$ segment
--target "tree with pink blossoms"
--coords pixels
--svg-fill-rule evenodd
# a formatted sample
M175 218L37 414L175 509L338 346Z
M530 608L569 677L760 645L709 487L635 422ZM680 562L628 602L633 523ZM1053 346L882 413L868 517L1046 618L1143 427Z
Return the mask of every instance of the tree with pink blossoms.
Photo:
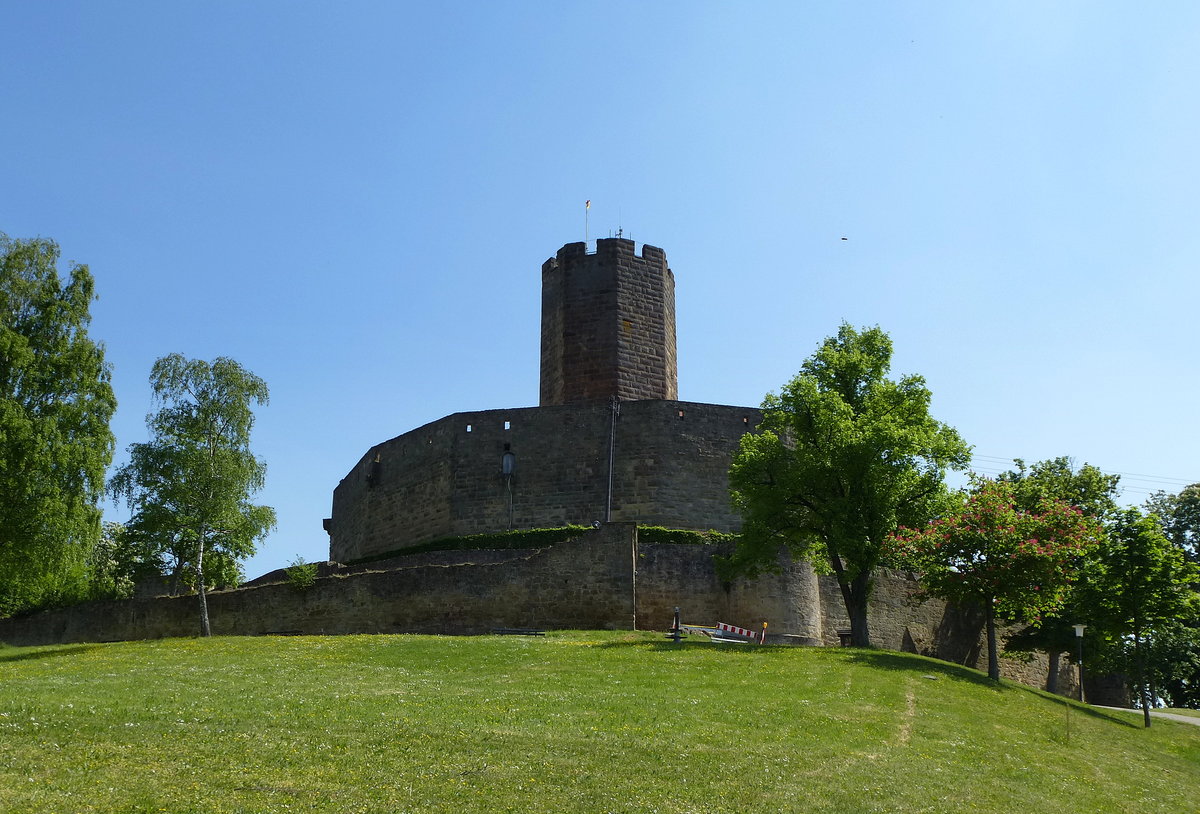
M978 479L958 510L947 513L920 529L901 528L889 541L891 562L922 573L923 593L957 604L981 606L985 614L988 650L988 673L992 679L999 680L998 648L996 636L996 620L1036 622L1062 605L1075 576L1079 559L1101 540L1104 533L1100 522L1062 500L1042 499L1033 510L1018 509L1012 483Z

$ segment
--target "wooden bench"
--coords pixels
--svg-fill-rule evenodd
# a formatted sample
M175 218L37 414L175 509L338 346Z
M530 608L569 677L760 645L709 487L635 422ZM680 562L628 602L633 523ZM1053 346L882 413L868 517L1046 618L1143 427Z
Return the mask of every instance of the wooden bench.
M545 636L547 631L534 629L516 628L495 628L490 631L494 635L509 635L532 636Z

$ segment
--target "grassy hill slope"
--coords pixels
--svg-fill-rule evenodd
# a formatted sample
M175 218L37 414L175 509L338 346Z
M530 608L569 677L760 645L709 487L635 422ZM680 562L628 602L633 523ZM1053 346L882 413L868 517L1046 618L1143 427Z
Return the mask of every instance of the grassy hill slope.
M975 671L915 656L878 651L671 644L652 634L573 632L540 639L392 636L199 639L0 650L0 812L399 812L403 811L706 812L960 812L965 811L1200 812L1200 728L1162 720L1146 732L1120 713L1089 710L1016 684L993 685Z

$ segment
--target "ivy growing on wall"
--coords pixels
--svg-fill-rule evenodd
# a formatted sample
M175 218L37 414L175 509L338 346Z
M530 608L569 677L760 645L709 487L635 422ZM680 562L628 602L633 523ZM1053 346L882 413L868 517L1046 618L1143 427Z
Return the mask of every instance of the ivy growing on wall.
M563 527L521 530L441 538L346 562L345 565L358 565L408 555L438 551L498 549L545 548L592 530L591 526L569 525Z
M718 532L714 530L698 531L675 529L658 526L638 526L638 539L640 543L657 544L721 545L736 543L739 538L738 534Z
M410 546L402 547L386 552L348 561L345 565L359 565L402 556L439 551L468 551L472 550L542 548L551 546L593 530L590 526L568 525L562 527L520 530L441 538ZM650 544L722 545L735 543L739 535L714 531L696 531L673 529L657 526L638 526L639 542Z

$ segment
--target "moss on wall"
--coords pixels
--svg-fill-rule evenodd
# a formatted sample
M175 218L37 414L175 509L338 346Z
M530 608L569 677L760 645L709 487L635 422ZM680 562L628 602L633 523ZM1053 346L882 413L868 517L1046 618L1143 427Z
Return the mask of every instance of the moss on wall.
M382 553L346 561L344 565L356 565L408 555L437 551L448 551L494 549L531 549L548 547L593 530L590 526L568 525L562 527L539 529L531 529L441 538L410 546L398 548Z

